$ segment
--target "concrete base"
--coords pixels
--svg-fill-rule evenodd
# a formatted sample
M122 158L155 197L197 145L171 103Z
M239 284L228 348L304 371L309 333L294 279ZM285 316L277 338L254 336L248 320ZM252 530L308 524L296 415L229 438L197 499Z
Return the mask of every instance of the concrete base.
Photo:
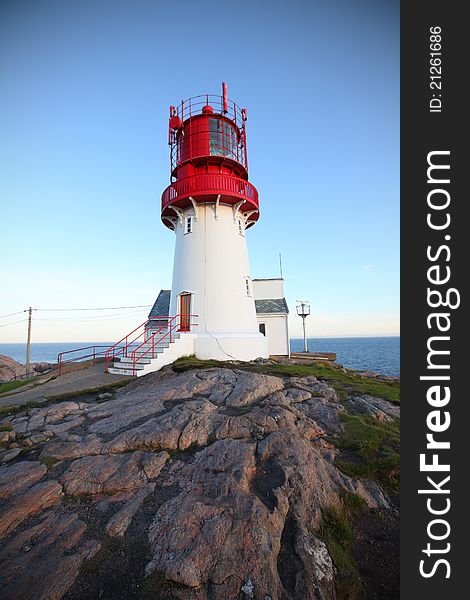
M135 376L139 377L151 372L157 371L181 357L190 355L194 355L200 359L213 359L223 361L231 360L246 361L269 357L268 338L257 332L239 332L233 333L219 332L217 333L183 333L166 347L162 349L154 359L145 359L138 363L134 370L132 360L124 359L115 363L109 369L109 373L125 376Z
M260 333L254 332L240 333L215 332L213 333L195 334L194 347L194 352L197 358L204 359L250 361L259 358L269 358L268 339Z

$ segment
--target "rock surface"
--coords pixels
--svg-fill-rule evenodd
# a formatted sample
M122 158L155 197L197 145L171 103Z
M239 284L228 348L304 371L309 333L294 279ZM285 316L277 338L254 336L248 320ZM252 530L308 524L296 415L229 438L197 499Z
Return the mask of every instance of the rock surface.
M151 590L154 598L192 600L337 600L336 568L321 535L322 508L340 505L345 493L356 494L370 509L390 511L390 498L376 482L347 476L336 465L337 452L330 440L342 432L341 414L347 403L357 412L385 421L399 417L398 408L379 398L353 396L343 403L333 388L314 377L278 377L228 368L200 369L177 374L168 368L133 381L114 394L108 393L27 410L0 421L12 436L9 452L20 450L0 470L0 536L4 545L0 555L1 598L72 600L86 597L140 599L143 588ZM86 561L92 558L100 576L86 575ZM110 540L124 546L114 552Z
M26 371L26 366L20 363L8 356L0 355L0 383L5 383L13 380L17 377L21 377L25 375ZM30 367L33 375L41 374L49 370L54 366L49 363L42 362L38 363L31 363Z

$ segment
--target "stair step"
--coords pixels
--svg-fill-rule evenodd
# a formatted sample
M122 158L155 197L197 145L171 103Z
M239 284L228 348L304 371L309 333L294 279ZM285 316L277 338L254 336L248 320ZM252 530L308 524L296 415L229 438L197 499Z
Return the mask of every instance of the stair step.
M133 362L132 357L128 356L130 357L121 357L119 361L120 362L115 362L115 364L125 365L130 364L131 366ZM137 366L140 365L150 364L152 359L147 357L143 358L138 358L140 357L136 356L139 360L138 361Z
M168 332L164 330L155 335L155 339L150 336L145 342L137 342L128 347L127 356L116 353L115 363L108 370L109 373L130 376L136 376L138 371L142 371L148 365L157 360L159 355L165 352L170 345L181 337L181 333L172 332L170 341L170 335L165 335ZM135 357L138 361L133 364L132 352L136 352Z
M108 372L112 374L123 375L134 376L136 373L131 369L121 369L114 367L108 367Z
M135 370L140 370L144 369L146 365L140 362L137 362L134 366L131 361L129 362L114 362L113 365L114 368L121 369L133 368L135 365Z

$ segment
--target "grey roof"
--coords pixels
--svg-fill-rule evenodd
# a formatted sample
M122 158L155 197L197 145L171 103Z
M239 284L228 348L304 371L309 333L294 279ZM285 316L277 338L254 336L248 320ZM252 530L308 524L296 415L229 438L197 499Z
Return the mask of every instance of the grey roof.
M275 299L255 299L256 313L259 314L281 313L288 314L289 312L288 307L285 298L277 298Z
M284 281L284 278L282 277L274 277L270 278L253 278L252 281Z
M266 314L279 313L288 314L289 312L285 298L276 298L274 299L255 299L256 313L259 314ZM168 316L170 304L171 290L161 290L148 316L150 318L156 316Z
M148 318L156 316L168 316L169 314L171 290L161 290L150 312L149 313Z

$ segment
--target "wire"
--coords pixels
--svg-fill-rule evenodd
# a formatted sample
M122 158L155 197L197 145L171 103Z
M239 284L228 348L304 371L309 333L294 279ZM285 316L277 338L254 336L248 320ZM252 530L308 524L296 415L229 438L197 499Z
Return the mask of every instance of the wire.
M41 311L55 312L64 311L86 311L109 310L127 309L144 308L148 308L153 305L137 305L135 306L129 306L109 307L87 308L56 308L58 309L43 308L35 309Z
M60 330L72 335L77 338L81 338L82 336L76 332L69 329L60 325L59 325L53 321L50 321L46 319L41 319L39 320L45 321L49 323ZM76 341L81 343L87 341L82 339L77 339Z
M29 319L22 319L17 321L8 323L3 325L0 325L0 327L4 327L15 324L24 322L28 320Z
M55 321L62 322L71 321L69 322L90 321L103 320L109 318L115 319L122 318L129 318L134 315L143 313L147 311L147 309L139 309L139 310L130 312L122 313L109 313L97 315L89 316L70 317L62 316L47 316L48 319L52 319ZM39 316L36 320L41 319Z
M112 320L123 320L131 318L137 314L142 315L143 310L136 313L133 312L123 316L115 316L109 315L99 316L84 318L51 318L53 319L41 317L35 319L35 321L39 321L43 320L51 322L61 323L71 323L69 324L78 323L99 323L103 321Z
M25 310L20 311L13 313L12 313L5 315L0 316L0 318L5 318L11 316L17 315L23 313L24 311L25 313L27 309Z

